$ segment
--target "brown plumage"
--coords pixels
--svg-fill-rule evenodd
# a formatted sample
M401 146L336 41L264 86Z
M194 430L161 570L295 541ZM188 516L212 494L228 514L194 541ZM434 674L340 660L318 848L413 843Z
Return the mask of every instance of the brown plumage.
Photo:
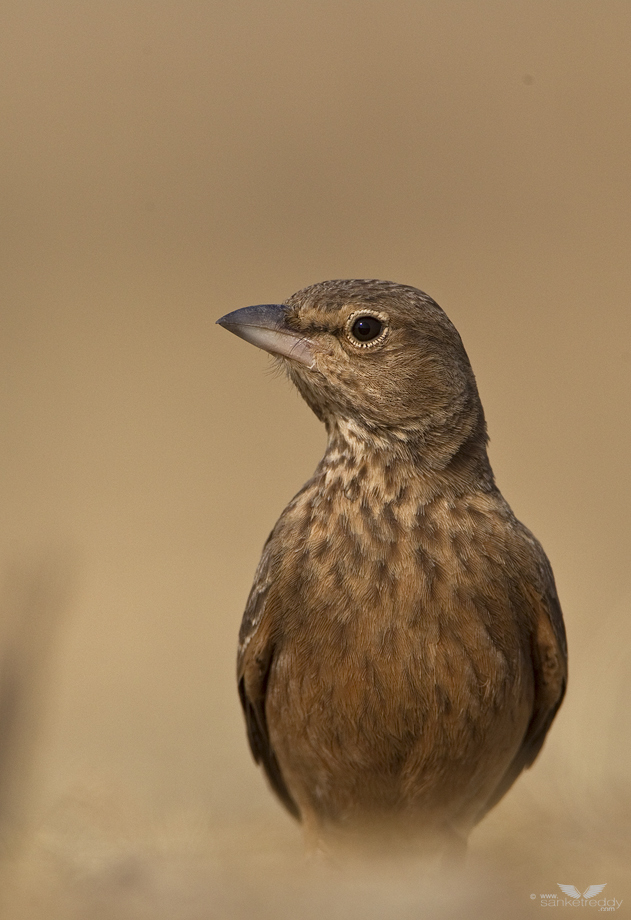
M538 541L515 517L496 486L488 460L486 426L473 372L459 335L440 307L420 290L386 281L328 281L299 291L282 304L237 309L217 322L280 358L294 384L328 430L328 447L312 478L285 509L265 545L242 622L238 656L238 683L251 749L283 803L319 837L330 830L389 826L402 836L435 834L461 841L537 756L564 694L567 668L565 632L551 568Z

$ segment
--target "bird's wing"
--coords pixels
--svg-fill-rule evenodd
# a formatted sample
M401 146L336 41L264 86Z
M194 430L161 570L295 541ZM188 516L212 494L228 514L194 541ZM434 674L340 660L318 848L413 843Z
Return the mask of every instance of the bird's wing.
M581 896L580 892L575 886L571 885L566 885L557 883L559 888L567 895L574 898L580 898Z
M534 679L534 698L532 715L520 748L493 795L480 814L479 819L501 799L524 769L531 766L541 749L547 733L564 697L567 679L567 646L562 614L550 565L541 547L527 529L523 528L535 554L537 577L532 582L528 581L523 601L532 612L533 618L530 647Z
M582 898L589 899L593 898L597 895L603 890L607 883L602 884L590 885L585 891Z
M262 764L271 786L292 815L300 820L300 812L287 787L270 741L266 713L266 696L267 684L274 655L274 642L271 613L269 609L270 591L272 584L272 551L274 532L272 532L265 545L246 607L240 629L237 665L237 675L239 695L245 718L249 743L256 763Z

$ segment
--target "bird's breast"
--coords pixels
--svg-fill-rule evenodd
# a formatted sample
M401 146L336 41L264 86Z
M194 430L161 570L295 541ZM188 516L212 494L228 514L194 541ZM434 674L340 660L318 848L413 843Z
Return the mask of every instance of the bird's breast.
M486 745L500 732L509 758L523 735L532 703L532 679L526 658L519 612L497 540L486 543L466 509L436 502L432 507L372 502L319 492L288 514L277 588L283 599L280 638L268 688L268 719L281 757L291 773L293 763L299 775L318 774L313 789L335 774L336 766L356 762L355 776L392 776L392 795L401 797L406 773L426 760L433 765L460 762L463 776L475 774Z

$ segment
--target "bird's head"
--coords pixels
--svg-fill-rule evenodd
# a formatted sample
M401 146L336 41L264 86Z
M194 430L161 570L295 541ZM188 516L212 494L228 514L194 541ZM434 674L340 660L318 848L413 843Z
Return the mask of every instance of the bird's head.
M411 449L432 466L443 466L471 438L484 447L486 440L484 418L472 369L458 332L439 306L427 295L412 287L377 280L343 280L318 283L295 293L282 304L262 305L239 309L219 319L218 323L237 335L280 358L302 396L332 434L338 431L354 438L403 451Z

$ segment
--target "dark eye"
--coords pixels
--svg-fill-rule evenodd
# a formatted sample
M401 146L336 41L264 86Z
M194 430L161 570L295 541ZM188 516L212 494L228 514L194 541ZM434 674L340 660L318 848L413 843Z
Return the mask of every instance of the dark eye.
M354 322L351 328L351 333L356 340L363 343L371 341L378 337L381 333L383 328L383 323L375 317L370 315L358 317Z

